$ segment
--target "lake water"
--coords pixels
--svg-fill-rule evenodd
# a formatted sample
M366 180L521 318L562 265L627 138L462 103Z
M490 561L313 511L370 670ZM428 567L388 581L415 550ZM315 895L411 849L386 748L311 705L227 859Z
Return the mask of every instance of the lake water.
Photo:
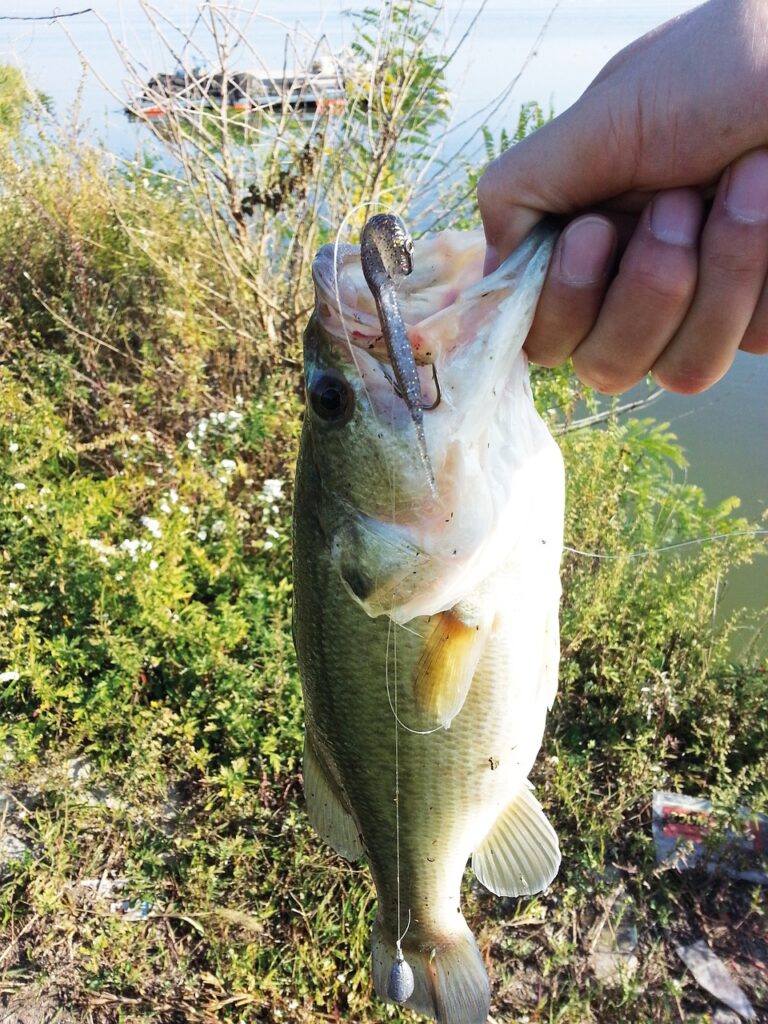
M514 79L516 84L492 118L494 126L515 125L520 104L532 98L559 113L574 101L609 58L630 41L693 4L662 0L628 3L617 0L563 0L554 9L550 2L490 0L479 16L469 38L448 71L455 105L454 128L447 145L456 147L466 139L474 116ZM58 22L0 21L0 60L23 66L32 84L50 96L61 114L76 106L86 133L99 136L112 151L128 158L147 140L142 128L128 123L121 111L126 98L125 71L113 45L124 46L140 75L174 70L138 0L91 0L92 13ZM768 359L740 354L727 378L705 394L694 398L666 395L648 412L669 421L689 452L689 480L701 484L713 501L738 494L744 514L757 519L768 511ZM270 69L283 66L287 28L299 39L297 63L323 32L334 52L348 45L353 32L347 10L363 8L361 2L271 2L240 5L252 51L242 53L243 69L254 66L256 53ZM163 0L158 24L183 56L211 57L185 45L175 26L199 39L198 4L192 0ZM768 575L764 558L753 566L732 574L726 594L726 609L748 603L753 608L768 607ZM476 2L447 8L439 20L439 49L444 52L464 34L480 7ZM54 8L50 0L0 0L0 15L43 14ZM73 3L58 10L75 10L87 5Z

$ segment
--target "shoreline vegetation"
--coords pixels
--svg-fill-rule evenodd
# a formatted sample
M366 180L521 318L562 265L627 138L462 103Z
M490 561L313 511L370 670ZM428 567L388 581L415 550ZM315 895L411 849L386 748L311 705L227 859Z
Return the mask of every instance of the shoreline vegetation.
M168 156L125 164L69 133L12 68L0 68L0 623L0 1005L12 1020L74 1024L306 1024L416 1020L372 996L368 945L374 905L366 868L347 864L323 846L307 824L301 790L301 698L290 634L290 482L301 414L300 337L312 305L310 261L320 243L355 240L370 201L403 211L410 224L476 227L473 187L482 168L459 156L443 167L432 140L449 128L450 110L432 3L399 0L356 16L356 58L370 68L367 83L339 110L301 121L286 109L252 120L230 113L180 111L150 126ZM538 407L557 430L568 468L567 544L612 558L564 554L561 683L532 781L562 844L563 866L549 892L531 899L499 900L465 877L466 913L493 978L493 1021L654 1024L711 1021L718 1005L686 971L675 949L702 940L727 963L759 1014L768 1015L766 889L701 869L659 870L650 827L653 790L679 791L712 800L719 831L744 828L738 808L768 811L767 662L754 648L732 655L728 633L747 612L722 625L713 616L730 568L765 555L765 543L739 514L737 498L715 505L683 478L684 454L666 425L641 414L570 431L579 402L595 402L566 370L532 373ZM632 962L606 976L595 965L607 928L636 932ZM544 122L545 113L531 102L507 138L484 137L487 158ZM211 46L222 59L232 51L235 24L210 16ZM727 538L663 553L659 547L717 534Z

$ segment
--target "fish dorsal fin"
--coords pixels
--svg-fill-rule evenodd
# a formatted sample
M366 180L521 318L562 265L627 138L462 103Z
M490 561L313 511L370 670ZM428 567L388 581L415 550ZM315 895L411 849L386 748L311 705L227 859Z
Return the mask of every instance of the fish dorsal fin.
M309 820L322 839L326 842L340 855L351 861L362 857L363 851L357 827L350 813L345 807L337 786L334 785L308 737L304 746L304 788Z
M436 723L447 729L463 705L489 634L492 620L488 615L481 617L470 607L465 608L462 604L429 617L425 645L414 669L413 692L416 707Z
M560 852L557 836L527 782L524 787L502 813L472 858L472 866L479 881L492 892L500 896L517 896L534 894L545 889L556 875L560 862Z

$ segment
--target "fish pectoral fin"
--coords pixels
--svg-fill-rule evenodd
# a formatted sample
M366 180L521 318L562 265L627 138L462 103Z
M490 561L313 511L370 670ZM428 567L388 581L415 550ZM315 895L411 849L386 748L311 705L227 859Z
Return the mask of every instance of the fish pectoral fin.
M556 875L560 862L560 850L557 836L527 782L524 787L502 813L472 858L472 866L478 880L490 891L501 896L517 896L534 894L545 889Z
M359 859L364 854L357 827L339 792L314 748L310 739L306 736L304 748L304 789L309 820L322 839L326 842L340 855L351 861Z
M415 666L413 678L413 694L416 707L435 722L447 729L464 704L474 675L491 628L492 617L476 618L457 607L429 616L428 630L423 650Z

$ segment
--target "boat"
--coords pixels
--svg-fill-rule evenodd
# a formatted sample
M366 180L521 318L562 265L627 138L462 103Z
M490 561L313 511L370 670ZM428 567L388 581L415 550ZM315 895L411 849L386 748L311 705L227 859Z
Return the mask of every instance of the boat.
M221 110L245 114L255 111L287 107L292 109L328 113L344 108L350 75L347 63L341 56L322 55L305 70L287 76L284 72L261 75L251 72L212 71L202 66L187 68L179 67L172 73L157 73L147 83L142 93L126 111L131 117L160 118L179 108Z

